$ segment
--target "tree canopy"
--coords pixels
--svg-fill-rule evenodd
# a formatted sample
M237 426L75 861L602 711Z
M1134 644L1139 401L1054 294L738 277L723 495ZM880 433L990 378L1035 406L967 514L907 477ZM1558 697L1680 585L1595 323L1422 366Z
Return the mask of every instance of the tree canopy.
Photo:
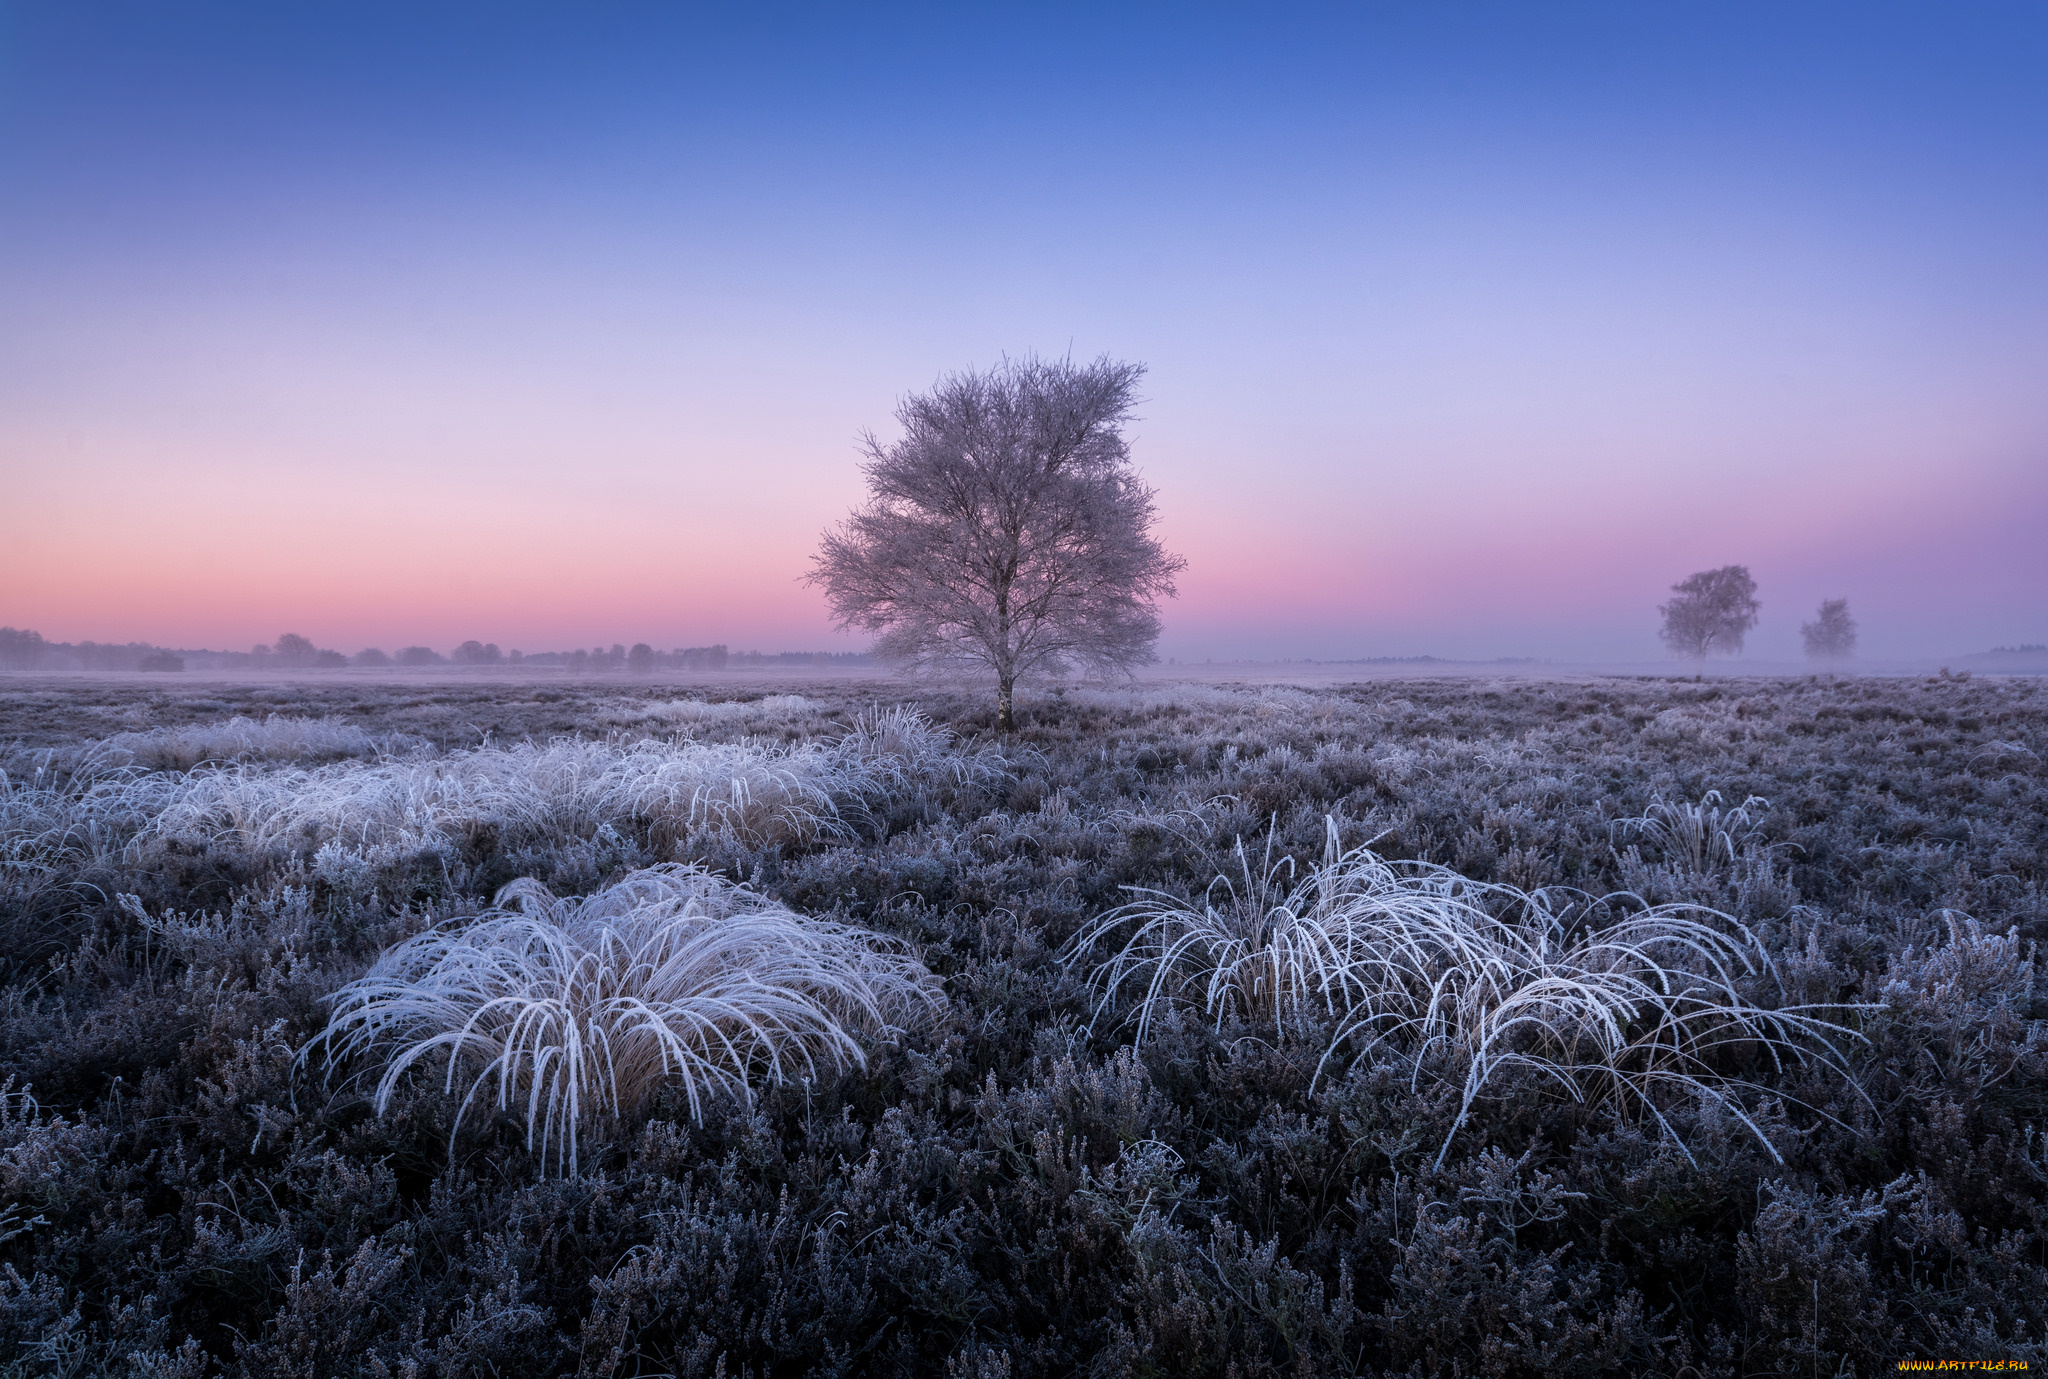
M1173 578L1185 565L1151 537L1155 496L1132 467L1125 433L1144 366L1103 358L1088 364L1031 358L945 376L930 392L905 398L895 413L904 433L891 444L863 436L868 502L825 535L809 581L822 587L839 624L878 634L875 653L892 663L921 668L984 668L997 677L999 727L1013 727L1013 685L1023 674L1124 670L1156 659L1157 600L1174 595Z
M1697 573L1671 587L1676 597L1659 607L1664 620L1660 635L1673 654L1697 661L1713 654L1734 655L1740 653L1747 632L1755 625L1761 605L1756 596L1756 584L1745 565L1732 565Z
M1847 599L1823 600L1814 622L1803 623L1801 628L1807 657L1818 660L1843 660L1853 655L1857 634L1856 624L1849 612Z

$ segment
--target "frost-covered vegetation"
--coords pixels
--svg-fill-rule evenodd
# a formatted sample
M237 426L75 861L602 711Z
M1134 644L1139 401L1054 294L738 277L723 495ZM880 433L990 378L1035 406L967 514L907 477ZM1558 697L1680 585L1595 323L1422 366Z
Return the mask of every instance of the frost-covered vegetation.
M1591 1094L1613 1099L1620 1118L1636 1107L1670 1133L1659 1107L1672 1099L1713 1101L1744 1123L1769 1150L1770 1140L1730 1094L1716 1055L1730 1046L1761 1050L1773 1059L1833 1058L1832 1037L1852 1032L1782 1000L1781 982L1766 1005L1746 999L1739 978L1755 978L1772 966L1768 950L1746 929L1731 933L1725 917L1697 905L1647 906L1627 893L1592 899L1574 891L1526 893L1509 885L1475 883L1434 862L1388 863L1366 847L1340 852L1336 819L1328 817L1326 857L1292 886L1293 858L1267 855L1256 874L1240 840L1237 876L1219 875L1197 906L1147 888L1136 902L1101 916L1078 936L1075 952L1122 943L1095 971L1111 1011L1126 984L1143 989L1134 1001L1138 1045L1157 1016L1179 1001L1215 1016L1218 1030L1234 1022L1270 1022L1276 1044L1306 1022L1328 1045L1316 1075L1356 1058L1392 1055L1420 1076L1463 1075L1459 1113L1432 1166L1441 1170L1455 1136L1498 1074L1526 1070L1583 1102Z
M671 864L635 871L582 902L565 902L531 879L510 883L483 915L452 920L400 944L333 998L334 1017L303 1053L321 1052L329 1065L382 1055L376 1102L382 1112L415 1063L445 1056L447 1091L480 1060L455 1117L489 1090L499 1109L524 1113L528 1146L575 1174L579 1136L646 1108L666 1083L680 1087L694 1121L702 1123L706 1097L723 1093L744 1103L756 1076L778 1084L866 1060L852 1029L888 1030L939 1000L931 974L891 940L842 924L799 916L701 868Z
M1027 697L1007 738L979 693L924 693L915 712L872 685L710 699L561 688L0 686L0 1374L244 1375L1873 1373L1904 1357L2048 1359L2048 992L2033 947L2048 930L2048 690L2033 680L1391 681L1325 690L1164 685Z

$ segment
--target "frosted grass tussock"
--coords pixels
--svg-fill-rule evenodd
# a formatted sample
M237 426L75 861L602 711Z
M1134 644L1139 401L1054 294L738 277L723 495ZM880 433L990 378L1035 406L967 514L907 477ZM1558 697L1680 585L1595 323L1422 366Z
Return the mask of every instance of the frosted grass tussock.
M54 867L108 863L117 859L126 843L175 797L177 788L172 778L145 773L127 764L125 755L96 747L82 757L68 760L54 750L38 753L15 772L0 768L0 871L19 874L46 873Z
M991 781L1008 774L1008 762L992 745L963 751L950 729L932 722L911 705L869 708L856 716L852 727L833 747L834 755L848 767L864 776L869 794L905 791L931 784L966 785Z
M192 776L186 789L154 822L152 833L181 841L240 845L254 850L311 851L331 839L362 848L431 846L456 836L468 825L486 821L513 830L584 832L595 825L580 788L594 766L582 744L568 743L566 751L485 748L441 758L264 770L246 766Z
M748 1098L756 1082L783 1083L866 1063L859 1033L889 1034L945 1003L937 981L902 941L840 923L802 916L698 867L669 865L636 872L586 900L558 898L534 880L515 881L500 891L494 907L472 921L417 936L388 951L365 977L336 993L330 1023L299 1055L304 1061L318 1048L332 1065L363 1057L383 1060L374 1098L380 1115L414 1066L445 1061L444 1090L462 1093L455 1130L473 1107L488 1104L525 1120L528 1147L575 1174L582 1142L642 1110L665 1085L679 1086L695 1119L714 1097Z
M355 725L331 718L271 715L261 720L238 716L222 721L122 733L106 740L104 746L109 752L124 753L133 764L150 770L189 771L203 764L265 760L294 761L352 757L367 758L425 745L421 739L400 735L376 736Z
M444 757L338 763L318 768L236 769L196 775L155 821L154 831L164 837L236 842L254 848L312 852L331 839L359 848L426 847L449 842L486 823L518 838L589 837L602 825L641 820L677 838L694 828L724 826L749 843L808 841L841 831L835 796L858 793L865 781L814 743L789 748L753 743L597 742L565 738L542 744L482 747Z
M1460 1111L1438 1155L1438 1165L1493 1079L1511 1069L1525 1069L1580 1102L1607 1102L1619 1117L1644 1112L1676 1141L1662 1108L1671 1097L1702 1097L1721 1104L1777 1153L1732 1094L1749 1085L1724 1073L1724 1060L1750 1050L1782 1060L1837 1062L1831 1039L1851 1032L1803 1007L1764 1008L1743 997L1738 982L1775 974L1762 944L1723 915L1695 906L1647 906L1625 894L1553 910L1550 894L1474 882L1434 863L1388 863L1365 846L1343 853L1330 820L1324 860L1296 881L1292 859L1268 856L1256 868L1239 842L1240 877L1218 876L1197 908L1164 893L1138 890L1135 902L1099 917L1075 938L1066 958L1072 964L1107 946L1110 956L1093 967L1098 1021L1128 999L1137 1042L1168 1007L1197 1008L1217 1021L1271 1022L1277 1039L1314 1015L1336 1025L1315 1077L1348 1060L1380 1049L1410 1060L1416 1073L1448 1066L1463 1082Z
M993 752L961 752L947 731L906 708L868 712L837 742L772 743L746 738L731 742L560 738L539 744L489 745L447 755L337 762L315 767L246 765L195 772L158 804L149 830L158 837L311 855L329 843L362 850L423 849L451 844L479 826L493 827L509 840L589 839L602 827L646 826L663 848L698 830L725 829L748 845L804 844L851 835L846 809L859 818L867 802L933 782L964 784L1003 775L1007 765Z
M751 701L714 701L683 699L610 708L598 715L598 721L606 725L625 727L665 726L670 728L745 722L778 718L787 719L820 708L819 702L796 694L766 695Z
M640 742L618 749L601 772L594 804L606 818L639 818L657 823L677 836L697 827L724 827L750 843L807 842L846 834L837 802L862 796L869 786L864 774L840 760L823 744L808 743L787 747L744 739L736 743Z
M1615 821L1614 829L1620 836L1646 839L1658 848L1669 866L1687 875L1706 876L1724 864L1734 866L1742 854L1761 837L1754 814L1769 808L1769 800L1753 795L1739 805L1727 806L1719 792L1710 790L1697 802L1671 802L1654 795L1644 815Z

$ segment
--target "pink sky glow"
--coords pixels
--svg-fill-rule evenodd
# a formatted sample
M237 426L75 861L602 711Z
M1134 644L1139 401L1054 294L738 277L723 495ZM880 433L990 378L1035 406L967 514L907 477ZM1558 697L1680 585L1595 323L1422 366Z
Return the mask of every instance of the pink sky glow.
M1105 35L1098 59L1074 60L1057 32L1005 31L1017 64L966 77L937 52L853 34L791 48L782 32L426 31L398 47L281 13L202 42L170 20L99 29L20 11L0 101L0 621L51 638L239 649L292 630L344 651L479 639L536 652L615 643L855 650L800 579L821 530L860 500L856 438L942 372L1028 352L1129 357L1150 365L1134 455L1158 491L1164 541L1190 561L1159 650L1180 659L1415 655L1654 660L1657 604L1692 570L1747 563L1765 602L1751 657L1790 660L1820 599L1849 597L1871 658L1941 657L2048 636L2048 195L2040 34L1769 23L1768 43L1736 16L1574 27L1504 10L1492 27L1407 21L1317 39L1243 19Z

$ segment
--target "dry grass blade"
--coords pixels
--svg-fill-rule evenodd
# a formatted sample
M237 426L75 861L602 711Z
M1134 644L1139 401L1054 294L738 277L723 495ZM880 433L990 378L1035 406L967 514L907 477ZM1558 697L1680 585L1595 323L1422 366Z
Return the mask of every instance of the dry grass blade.
M586 900L558 899L535 881L517 881L500 891L497 906L462 927L421 934L387 953L368 975L337 993L330 1024L300 1055L321 1049L332 1063L372 1054L384 1060L375 1098L380 1114L414 1066L445 1058L445 1089L463 1091L455 1127L481 1098L525 1120L529 1147L576 1173L581 1139L645 1108L657 1088L674 1083L698 1119L711 1097L747 1097L754 1082L803 1079L865 1061L858 1034L891 1030L944 1002L934 978L900 941L842 924L801 916L697 867L665 866L637 872Z
M1622 1117L1640 1110L1671 1133L1663 1108L1672 1094L1717 1100L1771 1146L1732 1094L1746 1085L1724 1072L1728 1054L1755 1050L1774 1060L1835 1060L1830 1039L1850 1032L1804 1008L1765 1008L1742 995L1743 980L1771 975L1769 960L1755 938L1714 912L1687 906L1644 907L1631 896L1615 896L1558 914L1545 894L1475 882L1432 863L1387 863L1365 847L1342 853L1332 821L1324 860L1297 881L1289 858L1254 866L1239 843L1240 876L1213 882L1199 909L1155 891L1099 918L1075 938L1070 963L1106 945L1113 951L1091 971L1101 993L1095 1017L1125 1008L1139 1042L1166 1007L1197 1007L1216 1020L1271 1021L1278 1038L1304 1015L1332 1017L1338 1025L1316 1073L1373 1050L1390 1050L1423 1068L1450 1066L1462 1070L1462 1102L1438 1163L1488 1087L1510 1069L1525 1069L1579 1101L1605 1101Z

